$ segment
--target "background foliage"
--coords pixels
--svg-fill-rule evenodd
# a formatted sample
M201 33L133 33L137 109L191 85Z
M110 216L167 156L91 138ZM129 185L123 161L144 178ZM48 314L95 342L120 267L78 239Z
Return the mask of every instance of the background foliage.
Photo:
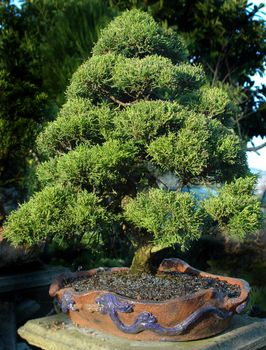
M39 129L40 124L47 116L47 106L48 102L47 95L42 86L41 70L42 68L41 62L42 58L39 48L38 39L40 38L36 35L28 36L32 29L33 20L36 12L34 8L30 6L26 9L19 9L6 1L2 1L0 7L0 90L1 88L0 101L1 105L0 112L0 185L12 181L19 181L24 174L28 159L31 157L30 152Z
M100 1L81 0L83 1L41 0L27 1L22 3L21 7L16 7L9 1L1 1L0 8L0 84L1 92L0 101L1 105L0 118L0 186L13 185L19 189L21 201L25 195L24 188L28 186L29 179L25 180L29 168L39 160L35 150L34 142L45 121L53 119L65 99L64 90L73 72L90 53L93 44L96 40L101 27L112 17L113 10L109 9Z

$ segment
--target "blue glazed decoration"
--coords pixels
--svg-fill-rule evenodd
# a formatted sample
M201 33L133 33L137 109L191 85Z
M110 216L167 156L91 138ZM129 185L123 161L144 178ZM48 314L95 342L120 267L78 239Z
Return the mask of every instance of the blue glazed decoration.
M236 307L236 311L238 314L242 313L244 309L248 303L249 299L249 298L248 296L247 300Z
M221 319L225 319L231 316L233 312L227 311L223 311L211 305L205 305L200 308L187 317L187 318L175 326L167 328L160 325L154 315L148 312L143 312L138 315L135 320L131 325L127 326L121 321L117 312L128 313L133 311L134 304L124 301L119 300L119 298L112 294L105 294L96 299L96 302L99 306L99 311L104 314L108 314L116 326L122 331L126 333L132 334L136 334L141 332L145 330L150 330L160 335L171 336L175 336L180 334L187 330L191 326L205 314L212 314Z
M74 299L73 298L72 293L69 291L65 291L61 299L61 301L58 301L59 306L63 313L67 313L69 310L73 311L77 311L77 310L74 305L75 303Z

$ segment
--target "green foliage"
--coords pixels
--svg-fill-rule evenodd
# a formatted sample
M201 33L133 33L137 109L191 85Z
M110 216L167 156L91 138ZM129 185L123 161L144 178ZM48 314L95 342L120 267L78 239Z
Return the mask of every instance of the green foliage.
M26 203L21 205L18 211L12 212L8 219L8 225L5 226L5 237L14 245L24 244L31 245L43 242L50 237L59 242L63 240L71 240L74 246L76 239L79 243L84 236L91 236L99 234L105 215L105 211L99 204L99 199L92 193L85 191L77 191L77 189L68 186L56 185L55 186L47 187L42 191L37 193Z
M121 144L115 140L110 140L101 145L90 146L86 144L79 145L73 150L66 154L42 163L37 170L38 178L42 186L53 184L55 182L62 184L69 184L83 188L86 188L93 191L102 191L106 190L110 192L115 189L118 190L121 185L126 183L127 179L128 173L132 167L135 154L135 148L129 143Z
M110 80L112 76L112 72L115 62L115 56L111 54L107 54L102 56L94 56L83 63L72 76L71 82L67 90L67 99L69 100L78 97L84 98L88 98L95 102L101 101L98 95L104 99L106 94L105 91L108 88Z
M138 194L136 198L129 201L125 209L125 215L126 219L134 224L137 228L146 230L150 235L147 235L154 246L158 246L161 248L172 246L177 243L179 244L182 250L188 249L190 243L194 240L198 239L201 235L202 216L193 196L188 193L180 193L168 192L158 189L152 189L148 192L142 192Z
M225 125L229 127L233 127L234 123L235 117L239 112L239 108L235 102L230 97L224 86L220 85L220 86L211 87L205 84L200 90L199 96L198 100L194 99L191 103L196 105L194 106L195 110L200 113L203 113L210 118L214 118L219 120Z
M245 174L246 168L245 156L238 138L234 133L226 128L217 120L209 120L201 114L191 113L178 133L169 133L159 137L152 141L148 148L148 153L155 164L161 167L163 171L169 170L175 172L183 184L200 181L203 178L213 179L215 181L229 179L237 175Z
M246 0L144 0L130 0L126 1L118 0L106 0L109 6L118 8L122 10L134 8L140 8L148 12L157 20L163 23L164 27L169 27L177 31L183 36L188 47L189 59L193 62L202 64L213 87L219 82L230 84L231 88L240 88L243 99L239 104L241 112L241 118L235 118L235 129L243 138L266 134L265 99L265 84L261 89L249 78L257 72L262 76L265 69L265 37L266 33L265 22L261 13L265 12L265 4L255 5ZM127 39L125 37L124 42L126 46ZM107 48L111 46L106 43Z
M153 18L146 13L135 10L129 12L125 12L120 16L115 19L101 32L101 36L93 49L93 55L102 55L108 53L120 54L130 58L158 54L158 55L170 58L173 62L178 63L186 58L184 46L180 38L173 31L162 28L155 22Z
M116 113L113 120L114 126L114 132L117 137L126 140L133 140L135 144L144 149L152 140L168 131L178 130L182 126L187 113L187 111L182 106L175 102L156 100L154 101L140 101L128 106L120 113Z
M68 99L79 97L89 99L95 104L105 102L113 102L120 105L140 99L148 98L153 99L172 100L177 97L200 87L204 82L205 77L201 67L186 64L174 65L169 59L156 55L152 55L141 58L126 58L122 56L116 56L112 54L107 54L100 56L94 56L83 63L80 67L74 74L67 92Z
M235 239L244 239L247 233L251 233L259 229L262 221L262 213L259 202L254 195L254 184L257 178L253 177L248 177L244 178L240 178L228 184L225 184L219 191L217 196L205 200L204 205L207 212L214 221L218 222L220 228Z
M211 136L209 140L210 152L212 156L212 164L210 164L208 169L209 175L217 179L217 181L231 181L234 177L245 176L248 171L246 155L243 142L241 142L238 136L234 133L232 129L227 128L223 125L217 120L212 120L210 123L210 134Z
M119 92L128 96L132 96L134 100L140 98L141 99L148 95L163 99L168 99L173 94L175 87L175 79L171 60L155 55L153 56L147 56L142 59L136 58L128 59L120 56L116 62L113 75L113 81Z
M188 184L192 179L201 175L207 166L208 154L208 150L205 148L208 141L208 130L205 118L198 115L189 117L186 122L186 126L181 129L178 134L172 133L159 137L151 143L148 149L148 152L155 164L159 165L164 171L170 170L175 172L182 180L183 184Z
M75 235L74 243L91 245L90 233L86 239L87 232L99 232L101 242L128 235L137 251L133 260L132 271L149 269L148 261L153 251L178 244L183 249L187 249L192 241L200 237L204 224L216 221L229 235L243 237L247 233L258 227L260 219L258 202L250 194L254 181L244 177L247 173L246 160L241 141L230 127L232 113L236 113L226 91L221 88L209 88L202 67L180 61L176 64L169 52L174 55L177 48L172 42L172 36L167 37L164 30L159 28L147 14L135 10L124 14L108 26L96 47L93 56L84 62L73 76L67 91L67 102L62 108L56 120L50 123L37 139L38 147L45 159L36 169L41 189L31 200L10 216L6 226L8 238L15 243L41 241L50 238L67 240L70 235ZM184 187L203 182L215 184L220 181L228 182L219 195L204 202L196 201L191 193L184 193ZM161 177L168 173L177 175L179 184L175 191L169 192L157 188ZM146 45L141 34L156 31ZM176 57L183 57L183 49L178 45L180 52ZM170 51L161 52L162 47L168 47ZM98 223L103 225L103 231L99 231ZM119 34L113 41L109 37ZM23 225L28 216L29 224ZM128 35L128 41L120 41ZM105 234L107 225L109 236ZM36 229L39 224L42 230Z
M39 153L46 157L51 157L62 154L71 150L83 142L94 144L100 144L107 136L110 129L110 109L107 107L97 108L99 109L93 108L91 104L88 100L79 98L72 100L68 100L63 106L56 120L49 123L46 127L43 132L40 133L36 141Z

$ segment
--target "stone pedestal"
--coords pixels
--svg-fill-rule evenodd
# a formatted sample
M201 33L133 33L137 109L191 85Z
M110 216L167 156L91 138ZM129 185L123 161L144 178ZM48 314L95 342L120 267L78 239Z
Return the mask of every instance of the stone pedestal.
M71 322L64 314L57 315L28 321L25 325L18 330L19 335L30 344L45 350L134 350L168 350L251 350L266 349L266 319L257 319L246 316L235 316L229 329L221 335L207 339L190 342L139 342L127 340L97 332L93 330L76 327Z

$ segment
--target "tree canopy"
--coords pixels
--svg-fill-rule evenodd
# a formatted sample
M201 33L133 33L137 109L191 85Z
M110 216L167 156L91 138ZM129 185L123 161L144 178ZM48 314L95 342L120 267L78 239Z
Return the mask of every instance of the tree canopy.
M260 11L266 11L263 2L257 7L247 0L238 0L234 1L228 0L148 0L144 1L132 0L127 1L119 0L108 1L110 6L118 7L122 10L138 7L149 12L154 18L183 35L189 50L189 58L191 62L202 64L211 84L216 85L220 82L228 84L231 95L239 104L241 112L235 120L235 129L241 137L266 136L265 95L265 85L257 88L251 78L256 73L263 74L265 70L265 42L266 32L265 21L260 15Z
M199 238L210 224L219 226L224 233L239 239L258 228L261 220L260 203L253 197L254 178L249 176L243 144L232 128L234 117L238 110L224 89L210 86L201 65L189 63L181 40L174 31L159 26L149 14L135 9L115 18L102 32L99 40L93 48L93 55L82 64L73 75L66 93L67 100L55 121L50 122L45 130L38 136L37 145L45 160L37 168L40 191L9 216L4 231L7 238L14 244L31 244L51 239L58 241L70 241L74 244L99 244L99 238L117 231L128 236L136 250L131 269L134 272L149 271L151 254L164 248L178 243L182 249L188 249L191 242ZM192 184L213 183L228 183L211 197L201 201L185 189ZM178 179L178 184L174 191L160 186L160 175L170 173Z

